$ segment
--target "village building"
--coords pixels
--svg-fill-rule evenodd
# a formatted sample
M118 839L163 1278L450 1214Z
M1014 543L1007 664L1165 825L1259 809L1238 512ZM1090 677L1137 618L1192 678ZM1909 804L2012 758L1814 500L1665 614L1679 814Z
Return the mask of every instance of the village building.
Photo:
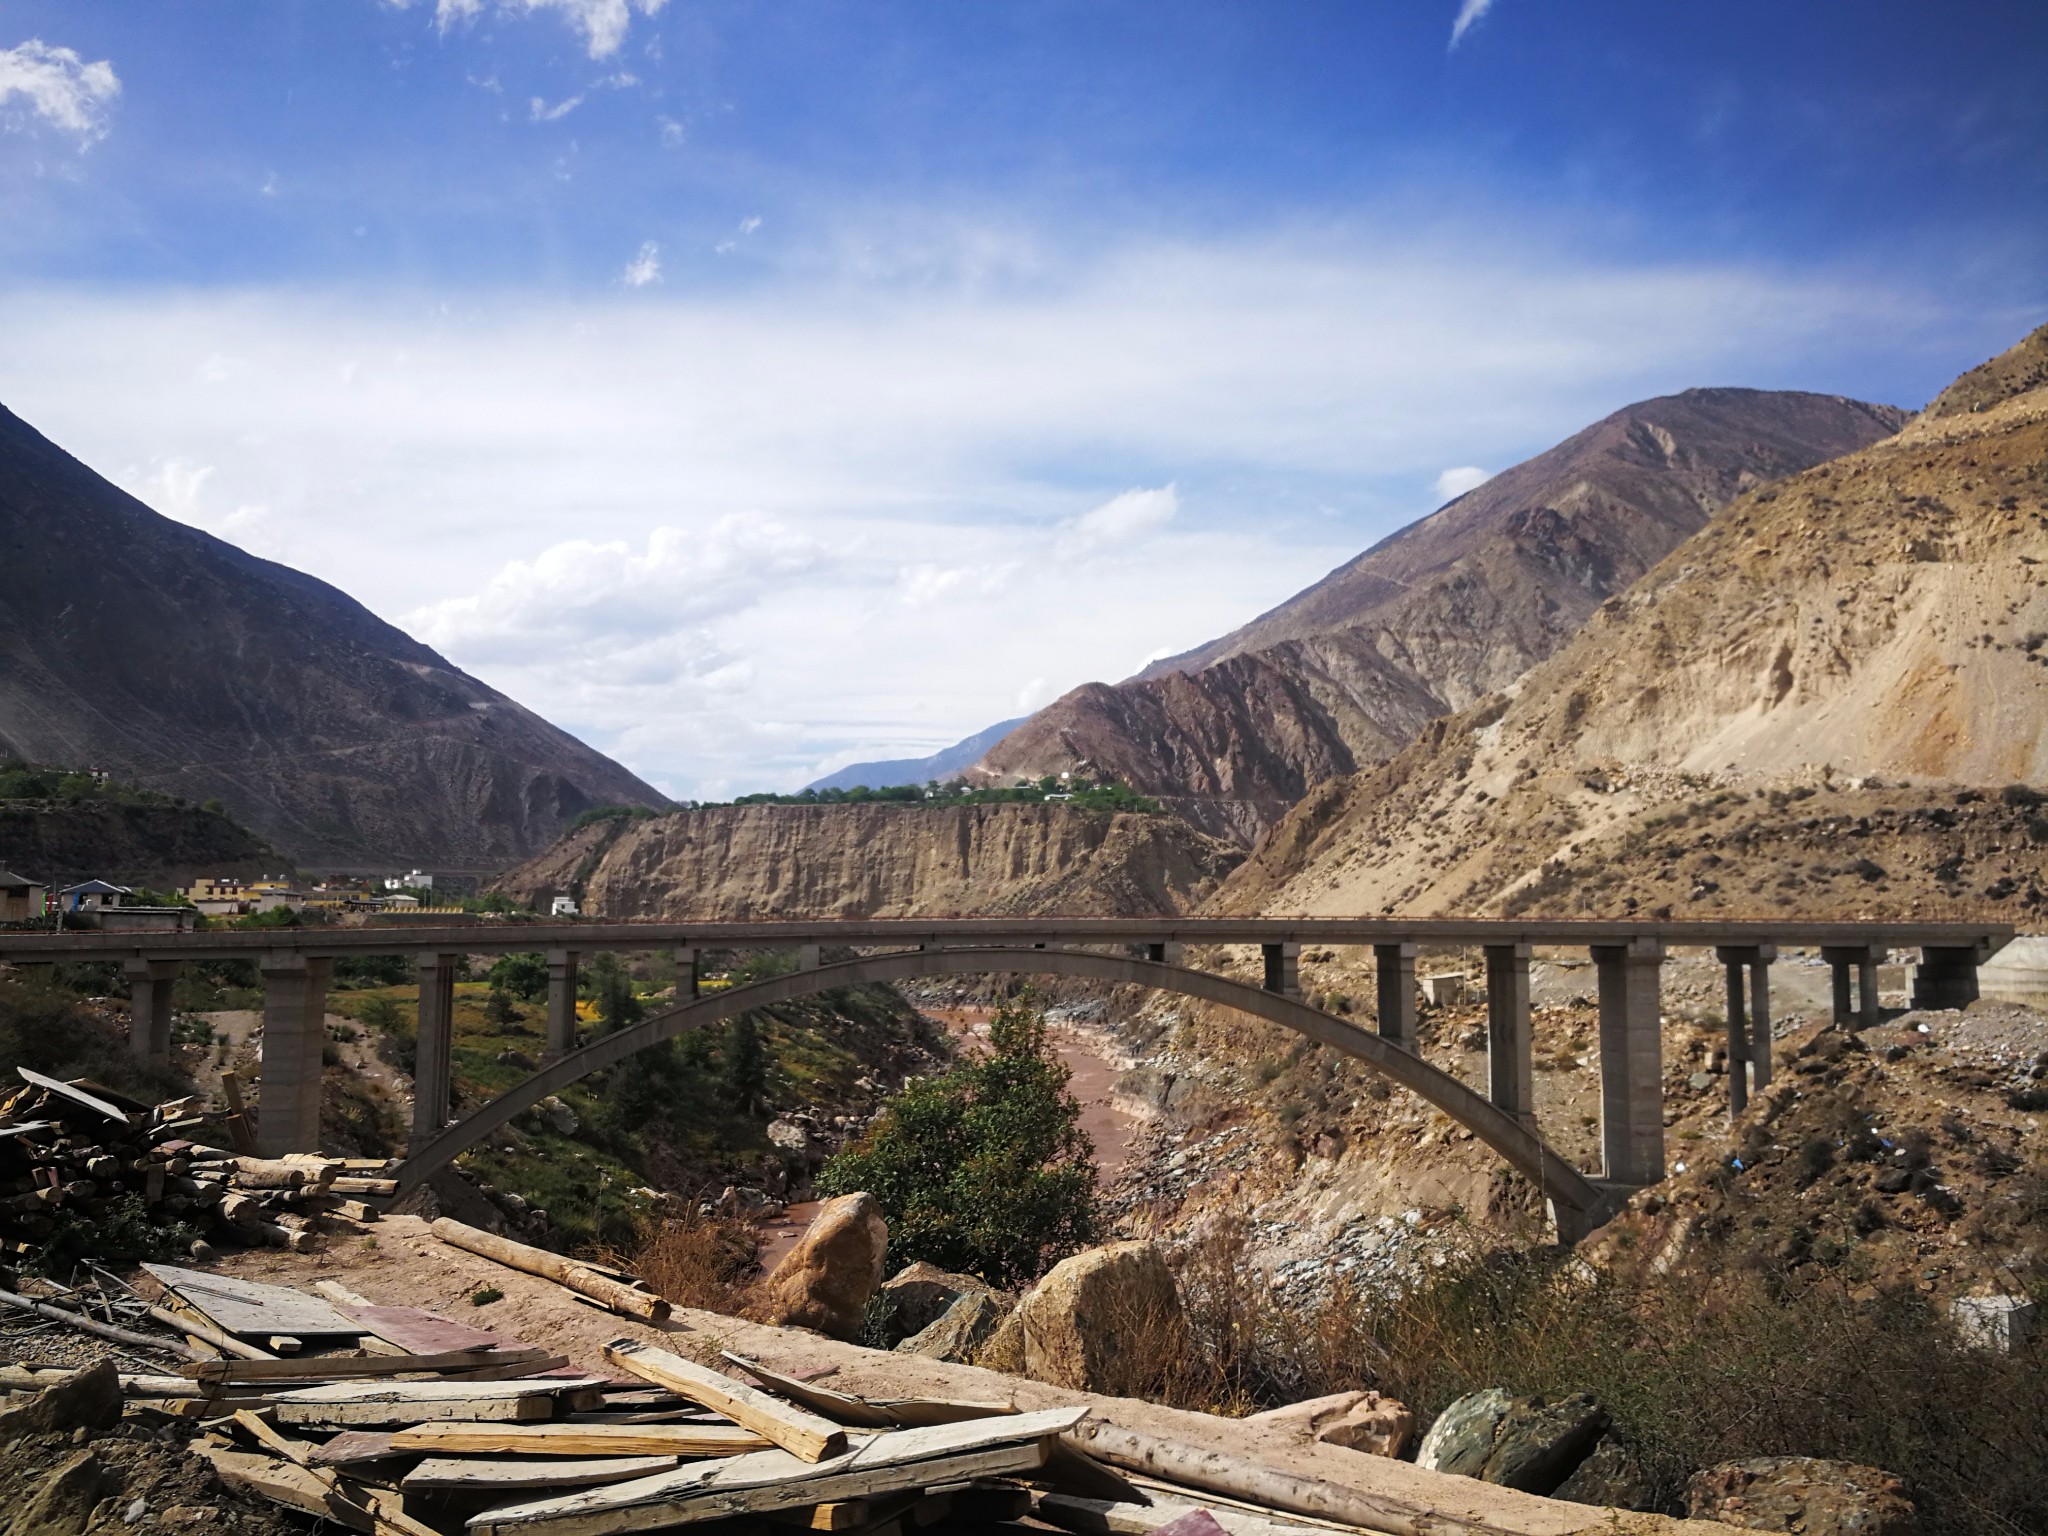
M46 914L46 885L0 867L0 922L20 922L41 920Z

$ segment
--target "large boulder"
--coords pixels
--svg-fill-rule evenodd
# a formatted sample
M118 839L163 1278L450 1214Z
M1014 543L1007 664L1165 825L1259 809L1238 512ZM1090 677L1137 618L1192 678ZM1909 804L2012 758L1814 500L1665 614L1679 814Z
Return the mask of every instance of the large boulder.
M1374 1391L1349 1391L1303 1401L1250 1416L1246 1422L1285 1428L1312 1439L1366 1453L1392 1458L1400 1457L1415 1432L1415 1414L1403 1404Z
M110 1361L103 1361L54 1382L21 1402L0 1410L0 1441L33 1434L68 1433L78 1429L107 1430L120 1420L123 1407L123 1394L116 1365Z
M1432 1426L1418 1451L1418 1465L1544 1495L1551 1494L1587 1460L1610 1423L1607 1415L1589 1395L1580 1393L1557 1399L1514 1396L1498 1388L1489 1388L1454 1401Z
M894 1346L899 1351L956 1363L975 1363L980 1352L1015 1311L1016 1303L1012 1298L984 1288L963 1293L933 1323Z
M1550 1496L1556 1499L1590 1505L1635 1510L1649 1510L1654 1498L1654 1487L1636 1455L1611 1433L1604 1435L1588 1456Z
M1804 1536L1918 1536L1917 1512L1903 1480L1881 1469L1844 1462L1802 1457L1768 1457L1718 1465L1696 1473L1688 1483L1685 1496L1689 1516L1757 1530L1800 1533Z
M1015 1314L1021 1334L1023 1375L1054 1385L1115 1395L1136 1395L1155 1384L1165 1368L1180 1357L1186 1348L1186 1323L1175 1280L1158 1245L1134 1240L1085 1251L1060 1262L1020 1303Z
M881 1292L885 1305L884 1329L890 1345L922 1331L934 1323L965 1293L990 1290L987 1284L976 1277L952 1273L922 1260L905 1267L885 1282Z
M866 1307L882 1280L888 1238L887 1227L878 1202L870 1193L858 1192L826 1201L803 1236L763 1283L755 1309L763 1322L810 1328L845 1341L859 1337Z

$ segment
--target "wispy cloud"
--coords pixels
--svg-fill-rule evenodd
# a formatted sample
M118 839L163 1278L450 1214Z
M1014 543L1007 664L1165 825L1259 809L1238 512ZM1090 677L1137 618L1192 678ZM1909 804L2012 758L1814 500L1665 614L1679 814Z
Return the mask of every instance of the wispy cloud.
M1469 30L1485 17L1493 7L1494 0L1463 0L1453 23L1449 46L1455 49Z
M87 62L75 50L31 39L10 49L0 49L0 126L17 129L39 121L77 137L83 145L104 138L109 130L112 104L122 88L110 61Z
M1158 488L1129 490L1060 525L1054 548L1063 559L1085 558L1107 549L1126 549L1165 528L1178 511L1178 494L1173 484Z
M1492 477L1490 472L1476 467L1466 466L1446 469L1438 475L1433 483L1433 490L1439 501L1446 502L1461 496L1483 484Z
M619 279L628 287L641 288L660 281L662 274L658 244L652 240L643 243L633 259L629 261Z
M567 116L583 103L586 98L582 92L551 105L538 95L530 99L530 119L535 122L555 122Z
M557 13L582 35L590 58L603 59L617 52L627 37L633 12L650 18L663 9L667 0L498 0L497 9L503 13L531 14L544 11ZM485 8L485 0L436 0L435 14L438 27L445 32L457 26L473 23ZM387 0L404 9L412 0Z

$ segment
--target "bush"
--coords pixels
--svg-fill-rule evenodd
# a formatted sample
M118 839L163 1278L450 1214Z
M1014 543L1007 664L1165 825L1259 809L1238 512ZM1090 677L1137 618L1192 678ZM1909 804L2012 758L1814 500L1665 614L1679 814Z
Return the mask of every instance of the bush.
M759 1236L752 1224L736 1218L693 1216L661 1222L625 1265L671 1304L737 1316L743 1308L746 1287L757 1269Z
M1079 1126L1079 1105L1067 1088L1068 1073L1048 1044L1044 1015L1028 992L1003 1004L991 1026L991 1053L963 1061L943 1075L917 1080L890 1102L859 1144L827 1161L817 1186L827 1196L865 1190L875 1194L889 1223L892 1263L927 1260L949 1270L976 1273L1001 1286L1032 1280L1060 1259L1098 1240L1101 1225L1092 1147Z
M545 957L538 953L516 953L503 956L493 963L486 976L493 987L504 990L525 1001L535 1001L545 996L549 983L549 972Z

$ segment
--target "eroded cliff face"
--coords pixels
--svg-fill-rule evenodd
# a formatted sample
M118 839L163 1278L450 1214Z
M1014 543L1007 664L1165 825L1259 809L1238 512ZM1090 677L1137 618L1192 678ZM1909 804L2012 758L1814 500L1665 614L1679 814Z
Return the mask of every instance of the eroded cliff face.
M2048 820L2036 808L2048 770L2048 327L1962 380L1897 437L1743 497L1627 592L1605 604L1569 646L1492 700L1428 727L1414 745L1379 768L1324 785L1299 804L1221 897L1230 911L1493 911L1571 916L1641 910L1684 916L1764 916L1786 904L1843 915L2000 915L2022 921L2048 907Z
M701 808L643 821L602 823L578 831L503 878L505 891L543 910L555 894L575 894L586 913L614 920L670 920L1003 915L1009 912L1085 916L1174 915L1211 895L1242 854L1168 815L1105 814L1054 803L936 807L872 805L752 806Z

